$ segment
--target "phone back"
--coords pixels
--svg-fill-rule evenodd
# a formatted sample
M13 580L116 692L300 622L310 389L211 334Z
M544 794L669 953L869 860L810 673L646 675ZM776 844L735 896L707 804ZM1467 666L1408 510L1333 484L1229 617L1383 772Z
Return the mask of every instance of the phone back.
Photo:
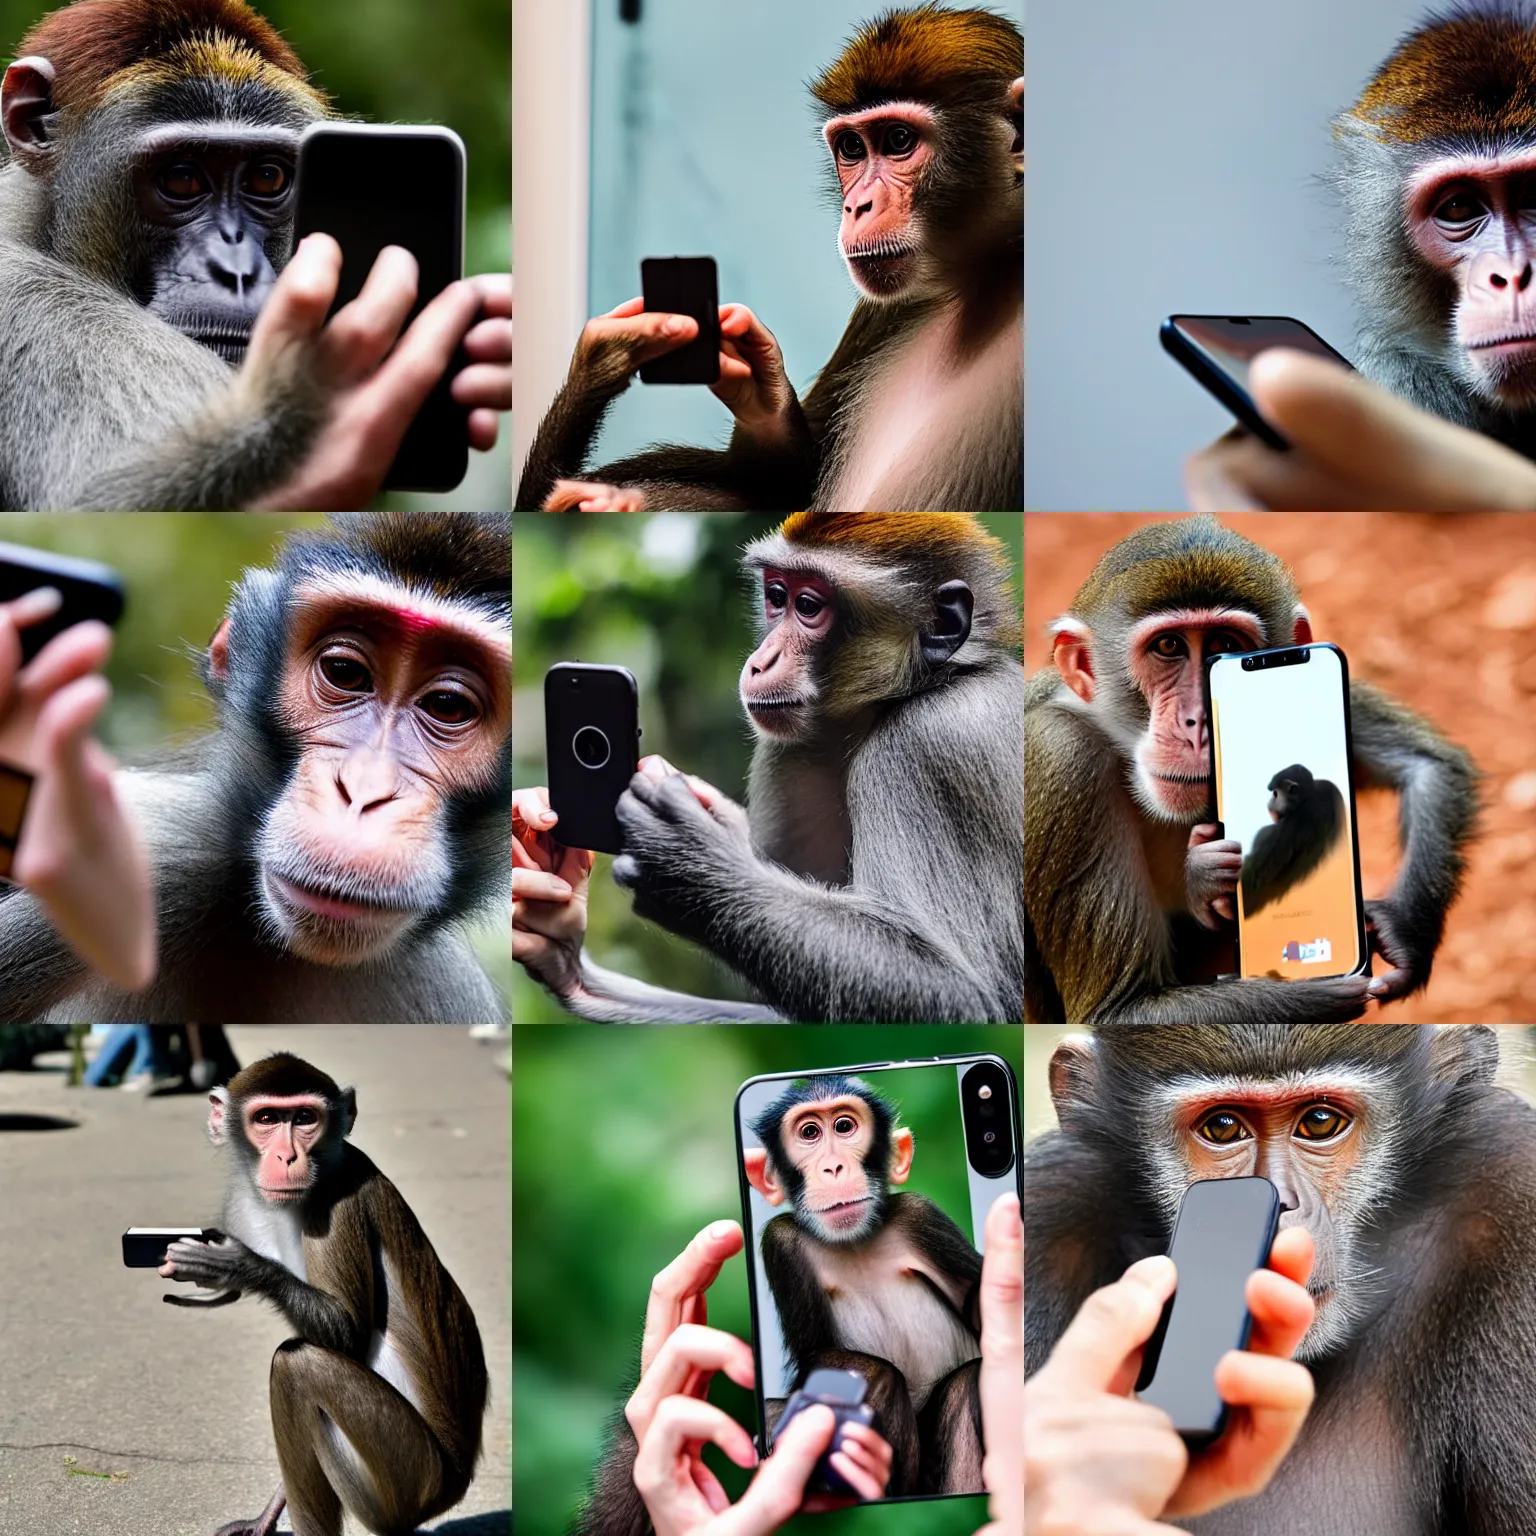
M1209 666L1211 730L1218 815L1227 838L1239 842L1242 852L1237 901L1240 975L1298 979L1347 976L1367 965L1350 762L1347 666L1341 652L1331 645L1310 644L1266 651L1220 655Z
M738 1093L736 1109L760 1422L767 1438L791 1397L817 1369L850 1366L866 1375L877 1430L893 1444L913 1447L893 1465L888 1498L929 1497L921 1490L946 1486L950 1468L971 1465L979 1336L975 1309L986 1215L1000 1195L1021 1191L1019 1098L1014 1070L1001 1056L977 1055L928 1062L807 1071L753 1078ZM918 1450L917 1420L952 1427L944 1436L925 1435Z
M380 251L389 244L404 247L416 257L420 270L417 299L406 325L442 290L463 277L465 154L462 142L450 129L434 126L384 126L324 122L305 131L299 148L295 242L316 231L332 235L342 247L343 266L335 310L358 296ZM456 488L468 470L468 414L450 398L451 379L465 361L461 353L428 397L408 431L386 479L384 488L443 492Z
M713 384L719 380L720 331L717 268L713 257L646 258L640 263L645 311L683 314L694 318L699 324L699 335L686 345L643 364L639 372L643 384Z
M124 585L118 573L104 564L21 545L0 542L0 603L10 602L41 586L52 586L60 592L63 602L56 615L19 631L23 663L32 659L48 642L67 629L88 619L115 626L124 611Z
M1244 1295L1249 1274L1266 1265L1279 1217L1279 1199L1273 1183L1262 1176L1198 1181L1185 1190L1169 1253L1178 1270L1178 1288L1147 1351L1138 1390L1139 1399L1167 1412L1179 1432L1195 1442L1214 1438L1225 1425L1226 1409L1214 1383L1216 1364L1229 1350L1246 1348L1252 1321Z
M622 848L622 833L614 810L636 770L638 758L638 689L633 676L625 667L561 663L550 668L545 679L546 753L550 804L559 817L553 836L563 845L617 854Z

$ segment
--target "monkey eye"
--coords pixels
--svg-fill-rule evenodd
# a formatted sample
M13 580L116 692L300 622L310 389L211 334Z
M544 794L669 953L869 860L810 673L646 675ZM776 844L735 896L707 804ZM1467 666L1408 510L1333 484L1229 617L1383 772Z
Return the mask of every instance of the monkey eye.
M836 135L834 142L834 154L840 159L852 161L860 160L866 157L866 149L862 136L851 130L845 130Z
M1188 648L1182 637L1174 634L1165 634L1154 638L1149 648L1150 653L1165 659L1174 659L1188 654Z
M822 1133L820 1126L815 1120L805 1120L798 1128L796 1134L800 1141L810 1143L820 1139Z
M266 199L278 197L288 189L290 177L287 167L275 161L264 161L247 173L244 184L246 191L256 197Z
M820 614L825 606L823 600L810 591L803 591L795 598L795 611L802 617L808 619L814 619Z
M480 717L480 708L474 698L460 689L444 687L431 690L419 700L418 707L433 720L441 724L452 726L467 725Z
M262 1108L253 1112L250 1117L253 1123L264 1125L269 1125L279 1123L280 1117L275 1109L267 1108Z
M888 156L900 157L910 154L918 143L918 135L909 125L902 123L893 123L886 128L883 141L885 151Z
M177 201L189 201L205 195L209 189L206 181L198 167L189 163L177 163L161 170L155 177L156 186L167 198Z
M318 664L321 675L331 686L343 692L358 694L370 692L372 687L372 678L366 665L354 656L343 652L333 652L321 656Z
M1294 1133L1295 1137L1302 1140L1319 1141L1331 1139L1342 1133L1353 1122L1350 1116L1328 1104L1316 1104L1305 1110L1298 1121Z
M770 610L778 611L784 608L788 600L788 590L786 585L779 581L771 581L765 587L765 602Z
M1207 647L1209 654L1240 652L1244 647L1241 637L1232 632L1218 631L1209 636Z
M1462 191L1451 194L1435 207L1433 217L1439 224L1462 227L1472 224L1485 216L1487 209L1481 200L1470 192Z
M1253 1138L1252 1134L1239 1115L1229 1109L1219 1109L1212 1112L1196 1126L1196 1134L1209 1143L1216 1145L1229 1145Z
M295 1126L304 1126L318 1124L320 1116L317 1110L312 1107L300 1107L293 1112L293 1122Z
M858 1129L857 1121L851 1116L844 1115L836 1118L833 1125L833 1130L837 1135L845 1137L853 1135Z

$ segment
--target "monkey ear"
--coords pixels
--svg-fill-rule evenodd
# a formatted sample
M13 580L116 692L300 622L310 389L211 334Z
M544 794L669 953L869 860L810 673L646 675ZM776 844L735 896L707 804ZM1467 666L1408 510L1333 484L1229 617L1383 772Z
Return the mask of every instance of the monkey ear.
M942 584L934 594L935 623L932 630L919 632L920 647L924 661L931 666L939 666L946 662L964 645L970 634L974 607L973 594L967 583L959 579Z
M771 1166L766 1149L762 1148L751 1148L744 1152L744 1169L749 1183L771 1205L778 1206L784 1202L785 1192Z
M210 640L207 649L208 666L211 677L219 683L227 683L230 675L228 651L228 642L230 626L230 619L226 616L220 623Z
M1313 632L1306 609L1298 605L1294 619L1292 645L1310 645L1313 640Z
M20 166L35 175L42 175L50 165L54 148L53 127L56 110L53 93L55 74L51 61L41 56L30 56L15 61L6 69L0 88L0 125L11 154Z
M1079 621L1064 616L1055 622L1053 640L1053 662L1069 689L1085 703L1092 703L1095 696L1096 686L1091 649L1091 633Z
M1065 1128L1069 1127L1078 1114L1097 1099L1098 1067L1093 1037L1077 1033L1061 1040L1052 1054L1048 1074L1049 1088L1059 1123Z
M1009 90L1010 109L1009 114L1014 124L1014 137L1011 149L1016 174L1020 176L1024 174L1023 110L1025 80L1022 76L1014 80Z
M912 1131L905 1127L897 1127L892 1134L892 1154L888 1182L892 1185L904 1185L910 1176L915 1152L915 1141Z
M228 1119L229 1095L225 1087L216 1087L209 1092L208 1138L214 1146L223 1146L226 1142L228 1134Z
M355 1088L347 1087L342 1092L340 1101L343 1125L342 1134L344 1138L350 1136L356 1120L357 1108Z
M1493 1029L1487 1025L1436 1026L1431 1039L1430 1054L1432 1076L1438 1081L1458 1086L1475 1083L1491 1084L1496 1080L1499 1063L1499 1044Z

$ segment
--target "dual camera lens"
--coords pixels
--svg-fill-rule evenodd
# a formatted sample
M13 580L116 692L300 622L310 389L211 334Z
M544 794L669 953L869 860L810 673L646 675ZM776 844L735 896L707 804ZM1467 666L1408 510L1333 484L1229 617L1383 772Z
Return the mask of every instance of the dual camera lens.
M998 1177L1013 1167L1015 1155L1011 1110L1012 1102L1006 1073L997 1063L980 1062L966 1071L961 1080L962 1107L968 1159L972 1168L984 1177Z

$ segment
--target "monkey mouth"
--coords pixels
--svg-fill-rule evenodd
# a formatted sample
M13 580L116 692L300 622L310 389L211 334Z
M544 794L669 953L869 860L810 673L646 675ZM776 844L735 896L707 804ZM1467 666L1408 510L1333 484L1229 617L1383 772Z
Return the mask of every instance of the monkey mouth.
M816 1214L820 1221L836 1230L847 1230L857 1227L864 1221L870 1198L866 1196L852 1201L840 1202L818 1210Z
M251 320L229 321L213 320L201 315L191 315L173 319L169 321L187 337L214 353L231 366L238 368L243 362L247 350L252 327Z
M353 927L396 928L413 914L404 906L365 901L330 887L267 871L262 874L268 892L280 907L295 918L318 917L330 923Z
M1536 347L1536 331L1528 331L1505 334L1486 340L1469 343L1468 350L1476 352L1501 352L1507 349L1514 351Z
M744 699L743 704L752 722L768 734L785 735L795 734L809 706L809 701L798 698L777 699Z
M843 253L855 283L873 297L887 297L899 294L911 281L918 257L917 248L904 242L885 240L846 248Z
M288 1203L300 1200L306 1192L308 1186L288 1186L276 1187L265 1185L258 1185L259 1191L267 1201L275 1203Z

